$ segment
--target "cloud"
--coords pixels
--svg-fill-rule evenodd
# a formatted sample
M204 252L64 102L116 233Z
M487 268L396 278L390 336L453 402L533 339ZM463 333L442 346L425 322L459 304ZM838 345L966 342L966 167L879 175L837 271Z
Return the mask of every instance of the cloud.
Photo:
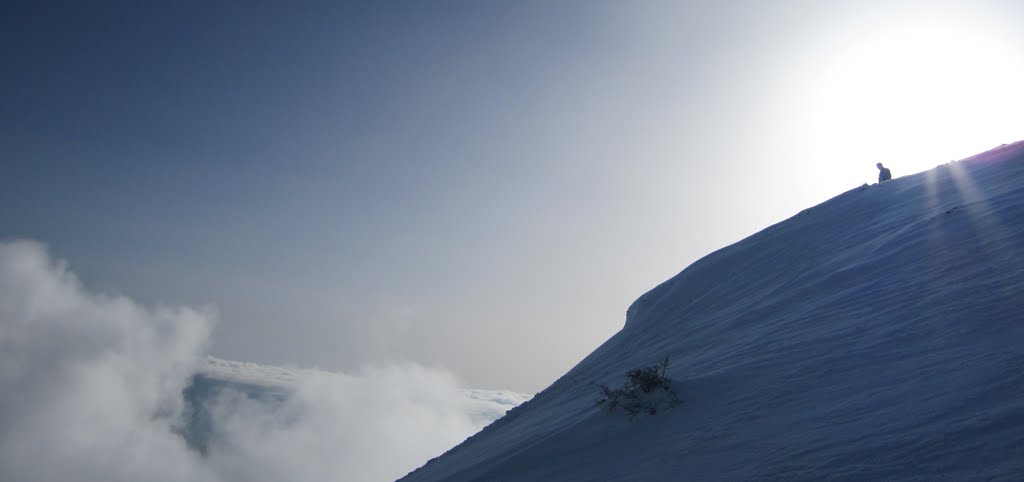
M204 358L214 316L211 311L166 307L143 307L123 296L88 293L63 262L51 261L43 245L30 241L0 242L0 480L157 481L310 480L391 481L443 452L524 399L520 394L462 389L447 371L410 364L364 369L354 375L315 370L291 370ZM182 394L195 389L199 380L213 380L215 389L192 401ZM200 444L186 436L205 419L208 438Z
M459 389L456 380L447 372L411 364L367 368L354 375L312 370L295 370L211 360L213 367L200 370L218 387L193 402L200 404L214 422L208 434L208 461L228 480L270 481L286 480L394 480L448 449L525 399L522 395L506 392Z
M22 241L0 244L0 382L0 480L152 480L215 480L214 474L195 460L180 438L167 429L168 420L181 410L180 392L209 334L209 315L194 310L178 308L144 309L122 296L88 295L63 263L51 262L40 244Z

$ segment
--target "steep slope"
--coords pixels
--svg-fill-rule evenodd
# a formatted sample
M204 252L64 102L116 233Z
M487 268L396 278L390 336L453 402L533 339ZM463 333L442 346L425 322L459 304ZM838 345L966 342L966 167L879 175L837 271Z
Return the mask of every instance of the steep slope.
M1024 143L1015 143L922 173L852 190L704 258L637 300L628 310L624 328L547 389L470 439L403 479L411 481L466 480L701 480L955 478L1019 478L1024 466ZM668 373L684 403L668 411L634 419L595 408L596 383L619 385L628 370L653 364L667 354L673 361Z

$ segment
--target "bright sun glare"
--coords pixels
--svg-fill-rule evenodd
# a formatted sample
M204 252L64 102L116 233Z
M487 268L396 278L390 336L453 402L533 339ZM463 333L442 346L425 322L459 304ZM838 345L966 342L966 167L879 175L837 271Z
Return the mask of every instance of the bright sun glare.
M980 21L954 16L944 19L933 16L923 19L912 16L866 30L844 50L835 52L819 72L820 76L807 94L811 105L808 119L809 145L814 159L830 159L828 167L816 166L834 174L862 173L880 161L892 166L895 175L911 174L1024 137L1019 119L1024 100L1024 49Z

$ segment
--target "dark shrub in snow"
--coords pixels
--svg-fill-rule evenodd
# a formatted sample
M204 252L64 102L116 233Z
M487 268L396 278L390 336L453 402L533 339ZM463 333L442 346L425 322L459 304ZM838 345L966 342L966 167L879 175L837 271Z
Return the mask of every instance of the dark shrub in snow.
M671 408L681 403L666 375L670 357L666 357L657 365L630 370L627 374L627 379L620 388L612 388L603 384L598 385L601 396L595 403L599 406L604 406L610 411L614 411L620 407L629 414L631 419L642 412L653 416L661 409Z

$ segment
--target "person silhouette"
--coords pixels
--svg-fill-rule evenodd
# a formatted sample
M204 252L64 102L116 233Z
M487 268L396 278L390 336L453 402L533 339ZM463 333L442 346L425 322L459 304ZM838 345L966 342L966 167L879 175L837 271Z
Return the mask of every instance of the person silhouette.
M879 175L878 182L880 183L886 181L891 180L891 173L889 169L884 167L882 163L878 162L876 165L879 170Z

